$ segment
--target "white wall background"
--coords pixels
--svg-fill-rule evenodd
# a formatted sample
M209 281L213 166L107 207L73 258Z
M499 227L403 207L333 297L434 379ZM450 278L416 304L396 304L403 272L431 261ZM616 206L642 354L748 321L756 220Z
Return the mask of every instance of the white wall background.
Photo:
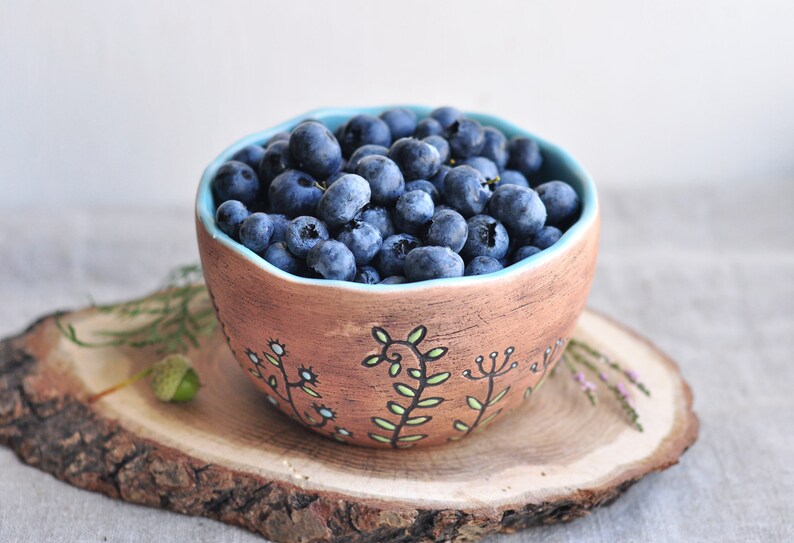
M89 0L68 1L0 0L0 207L31 204L190 203L201 170L217 152L241 136L318 106L399 103L449 104L504 116L571 149L601 183L668 183L682 188L693 182L757 182L794 176L794 6L790 0L667 0L663 2L543 0L374 2L365 0L323 1Z

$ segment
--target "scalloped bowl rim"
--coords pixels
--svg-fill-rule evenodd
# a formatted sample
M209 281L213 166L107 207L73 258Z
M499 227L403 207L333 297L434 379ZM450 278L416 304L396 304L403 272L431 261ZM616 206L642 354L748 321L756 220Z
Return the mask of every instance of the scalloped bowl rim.
M201 224L214 240L238 254L255 266L283 280L316 287L362 291L374 294L401 292L437 287L463 286L506 279L532 268L539 267L553 260L581 239L597 218L598 202L595 184L590 176L584 169L566 150L498 117L482 113L463 112L469 117L477 120L484 125L497 128L509 135L529 137L537 141L543 153L550 152L576 176L582 208L580 217L554 245L534 255L500 270L486 275L436 279L404 284L364 284L346 281L299 277L279 269L220 230L215 223L215 209L211 183L217 169L241 149L249 145L262 143L278 132L288 131L301 121L310 118L323 121L331 117L350 117L360 114L378 115L385 110L397 107L403 107L413 110L419 117L425 117L434 109L426 106L406 105L391 106L320 108L292 118L273 127L244 137L228 147L204 170L200 182L196 202L196 214Z

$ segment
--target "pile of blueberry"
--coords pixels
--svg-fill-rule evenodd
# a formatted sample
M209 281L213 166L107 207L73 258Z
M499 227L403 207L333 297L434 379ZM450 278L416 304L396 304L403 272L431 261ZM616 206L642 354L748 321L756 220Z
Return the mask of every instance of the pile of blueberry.
M373 284L390 284L491 273L550 247L580 216L579 196L569 184L555 180L543 182L537 177L544 158L535 140L522 136L508 140L502 132L466 117L454 107L440 107L419 121L415 113L402 107L385 111L379 116L355 115L333 133L319 121L306 120L289 132L276 133L264 146L252 145L241 150L218 169L213 181L217 225L221 230L280 269L296 275Z

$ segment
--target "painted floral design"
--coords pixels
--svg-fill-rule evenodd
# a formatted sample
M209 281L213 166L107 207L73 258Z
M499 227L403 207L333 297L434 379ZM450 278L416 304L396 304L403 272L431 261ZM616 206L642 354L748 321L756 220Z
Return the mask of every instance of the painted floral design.
M560 338L555 341L553 345L550 346L544 351L542 361L533 363L530 367L530 371L536 374L540 372L541 376L534 388L531 386L526 389L524 393L524 398L528 398L534 390L537 390L544 382L549 368L552 367L557 360L563 353L566 340Z
M413 329L404 340L394 340L386 330L377 326L372 328L372 336L381 347L379 353L368 356L361 363L364 367L373 368L385 363L389 376L394 379L393 388L397 396L394 401L387 401L386 408L390 412L382 417L375 416L370 419L377 430L369 433L368 437L376 442L388 445L394 448L409 448L428 436L418 428L432 420L431 410L445 401L443 397L424 394L444 383L451 377L450 372L442 372L432 373L430 365L445 356L448 351L448 347L438 346L424 351L420 345L426 337L427 331L426 326L420 325ZM405 359L404 355L410 355L410 359ZM402 375L401 380L395 380Z

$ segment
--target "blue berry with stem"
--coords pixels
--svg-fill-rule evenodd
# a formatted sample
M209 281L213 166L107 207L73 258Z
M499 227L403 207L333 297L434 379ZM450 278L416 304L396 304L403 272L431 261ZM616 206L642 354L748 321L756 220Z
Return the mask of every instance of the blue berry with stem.
M262 253L270 245L274 230L273 223L270 217L266 213L258 212L250 215L244 220L240 227L239 234L240 242L247 248L256 253Z
M257 198L259 190L259 180L257 175L252 168L243 162L235 161L229 161L221 166L217 171L213 179L212 187L217 202L221 203L230 200L237 200L248 206L254 203Z
M421 139L431 136L443 136L445 132L444 127L435 119L431 118L427 118L422 120L418 123L413 135L414 138Z
M420 240L412 235L402 233L396 234L385 239L378 254L375 259L375 266L382 277L398 276L402 276L404 271L404 264L407 254L417 247L422 246Z
M501 131L492 127L484 127L483 129L485 142L480 155L492 161L498 167L499 171L504 170L507 164L509 156L507 139Z
M371 202L377 205L393 205L405 191L405 183L403 175L396 163L387 157L378 155L373 155L362 158L357 166L356 173L368 181L371 191Z
M535 140L525 137L515 137L510 140L508 148L509 154L508 167L520 171L529 181L539 171L543 163L543 157L539 146Z
M387 147L391 145L392 141L392 136L388 124L381 119L370 115L363 114L352 117L344 126L339 141L345 156L351 156L354 151L364 145L377 145Z
M513 253L511 261L513 264L541 252L541 249L537 247L529 245L526 245L519 248Z
M440 203L441 199L441 196L438 190L434 184L427 180L421 179L410 181L405 184L405 192L409 192L415 190L420 190L428 193L431 197L434 204Z
M307 121L298 125L291 133L289 141L289 151L296 164L297 168L319 178L325 178L340 169L342 160L342 151L338 141L325 125L315 121Z
M403 194L397 201L394 212L394 223L398 230L411 234L417 234L428 221L432 218L434 211L434 205L431 197L427 192L420 190L414 190Z
M307 255L307 264L311 271L325 279L334 280L351 281L355 278L356 269L355 258L349 249L341 242L334 240L326 240L318 243L311 248Z
M472 258L465 267L464 274L466 276L472 276L489 274L503 269L503 266L500 261L485 255Z
M384 146L368 144L360 147L353 152L348 161L345 169L350 173L355 173L361 160L366 157L375 155L384 156L388 156L389 148Z
M522 173L516 170L505 169L501 171L499 176L500 178L498 182L491 184L493 190L503 185L514 185L529 188L530 186L528 181Z
M420 281L441 278L459 277L463 275L464 269L464 262L458 254L447 247L431 246L422 246L414 249L407 254L404 265L405 277L411 281Z
M468 232L467 239L461 253L467 260L479 256L487 256L499 260L506 256L510 241L507 229L495 218L488 215L477 215L467 220Z
M543 183L537 186L536 190L547 211L547 215L546 224L552 226L565 230L578 219L580 212L580 200L578 195L574 189L568 184L562 181L555 180Z
M544 226L535 234L532 240L532 245L542 250L546 249L556 243L562 235L562 231L553 226Z
M435 212L425 230L424 241L426 245L448 247L453 251L457 253L461 251L468 237L468 228L467 221L457 212L451 209L442 209Z
M258 145L249 145L239 150L233 155L231 160L242 162L246 164L255 171L257 171L260 163L265 153L265 149Z
M471 157L479 155L483 148L485 143L485 137L483 129L479 122L475 120L463 118L453 123L448 129L447 135L452 157L458 159Z
M301 257L305 257L313 246L322 241L328 240L330 237L326 224L315 217L311 216L300 216L293 220L288 227L286 235L286 244L289 250L296 256Z
M486 181L480 172L470 166L464 165L453 168L445 177L443 194L445 202L455 209L465 217L469 217L482 213L485 209L491 194L486 185Z
M505 224L515 238L520 239L530 239L543 226L546 220L546 209L537 193L533 189L511 185L502 185L494 191L489 204L489 213Z
M317 186L316 180L307 173L297 170L286 170L275 178L270 185L268 192L270 209L274 213L284 214L290 217L313 214L323 193Z
M370 201L371 191L368 181L357 174L346 174L337 180L325 190L317 205L317 216L333 227L339 226L353 220Z
M486 181L486 183L492 184L491 182L500 177L499 170L494 162L484 157L479 156L477 157L470 157L459 162L459 164L471 166L480 172Z
M407 181L418 179L428 179L436 174L441 164L439 152L436 148L426 142L410 138L403 138L396 141L391 147L389 152L389 156L399 167Z
M390 212L387 208L381 206L367 205L355 219L366 222L376 227L380 231L383 240L395 234L393 223Z
M266 261L279 269L297 276L303 276L307 272L304 258L296 256L290 251L284 242L278 241L271 244L264 252L263 257Z
M380 249L383 239L378 229L374 226L366 222L354 220L342 227L341 231L337 234L336 239L346 245L353 255L357 266L362 266L367 264L373 259Z
M409 109L400 107L387 110L380 114L380 118L389 126L391 136L393 140L411 136L415 131L417 124L417 117L415 113Z
M381 282L381 278L378 272L374 267L370 266L362 266L357 269L354 279L354 282L365 284L377 284Z
M450 154L451 152L449 143L446 139L439 135L432 135L424 138L421 140L436 148L439 153L441 164L445 164L450 158Z
M441 125L444 130L448 130L454 123L463 119L463 113L459 110L453 107L443 106L433 110L429 115L429 117L434 119Z
M250 213L246 206L242 202L235 200L227 200L218 206L215 217L216 223L220 230L235 240L239 240L239 230L244 220L248 217Z

